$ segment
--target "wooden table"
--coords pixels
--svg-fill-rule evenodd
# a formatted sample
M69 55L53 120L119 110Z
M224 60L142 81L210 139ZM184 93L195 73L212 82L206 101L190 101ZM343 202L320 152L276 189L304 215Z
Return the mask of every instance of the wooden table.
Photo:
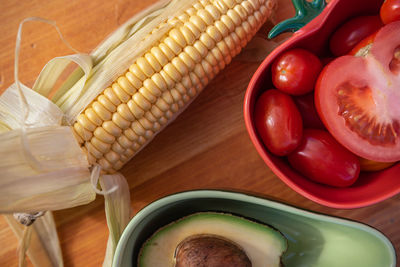
M400 195L370 207L351 210L341 210L324 207L306 199L288 187L272 173L259 156L250 141L244 125L242 106L245 91L252 74L256 70L258 63L234 61L212 81L186 111L182 114L121 170L130 184L132 204L135 213L151 202L164 196L177 192L194 189L225 189L252 193L285 202L299 207L363 222L380 230L391 240L400 256ZM74 48L82 52L89 52L110 33L130 17L156 0L135 1L121 0L106 1L58 0L48 1L30 0L0 0L0 91L5 90L13 81L13 68L15 39L20 20L30 16L37 16L55 20L64 36ZM85 206L54 212L66 266L100 266L103 259L108 233L105 218L103 197L99 195L95 201ZM34 22L24 27L20 66L20 80L30 87L46 62L54 57L73 53L59 40L56 30L47 25ZM0 216L0 266L17 266L16 239L4 219ZM280 8L277 15L278 20L291 16L293 12L288 0L280 0Z

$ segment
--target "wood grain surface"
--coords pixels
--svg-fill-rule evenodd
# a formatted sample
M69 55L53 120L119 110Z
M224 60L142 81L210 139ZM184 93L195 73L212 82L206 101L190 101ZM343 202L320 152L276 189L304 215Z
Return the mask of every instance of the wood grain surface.
M400 256L400 195L369 207L351 210L343 210L328 208L317 204L303 197L288 187L276 177L264 163L252 145L245 128L242 109L244 95L248 82L259 63L247 62L236 59L211 82L185 112L184 112L121 170L130 185L132 207L135 213L151 202L172 193L195 189L225 189L249 193L281 201L295 206L362 222L380 230L391 240ZM77 50L88 53L109 34L130 17L156 0L135 1L123 0L103 1L99 0L54 0L50 1L30 0L0 0L0 93L13 83L13 68L15 40L19 23L26 17L37 16L56 21L66 40ZM98 196L96 200L88 205L55 212L55 216L64 257L65 266L100 266L103 260L108 234L104 211L104 201L102 196ZM32 22L24 26L20 64L20 80L28 86L32 86L38 74L47 61L54 57L73 53L60 40L55 30L48 25ZM0 215L0 266L17 266L17 240ZM277 20L290 17L293 13L289 0L280 0Z

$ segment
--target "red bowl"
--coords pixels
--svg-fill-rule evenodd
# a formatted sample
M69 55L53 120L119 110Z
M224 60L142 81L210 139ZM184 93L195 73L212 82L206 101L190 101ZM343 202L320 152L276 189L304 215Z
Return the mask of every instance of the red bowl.
M379 8L383 1L379 0L332 0L325 8L322 13L298 31L289 39L273 51L261 64L253 76L247 89L244 102L244 114L246 126L251 139L261 157L273 172L284 182L295 191L313 201L329 207L346 209L364 207L384 200L395 195L400 192L400 163L382 171L366 173L362 172L356 183L350 187L344 188L335 188L313 182L295 171L284 158L278 157L271 154L264 145L255 128L253 112L256 100L261 93L267 89L272 88L271 75L271 64L281 53L293 48L304 48L311 51L320 56L326 54L328 49L328 41L330 36L336 28L349 18L360 15L375 14L379 13Z

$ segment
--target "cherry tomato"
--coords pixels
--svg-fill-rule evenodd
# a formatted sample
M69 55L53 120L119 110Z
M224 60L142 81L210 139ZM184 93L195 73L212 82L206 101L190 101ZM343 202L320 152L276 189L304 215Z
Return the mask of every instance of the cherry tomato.
M325 129L324 125L320 119L315 107L314 102L314 96L313 92L305 95L297 96L293 98L296 105L297 106L302 117L303 125L304 128L308 128Z
M380 16L383 23L386 24L396 21L400 20L400 0L386 0L382 5L380 11Z
M367 159L382 162L391 162L400 160L400 38L400 21L387 24L378 31L367 57L343 56L333 61L325 67L320 76L315 89L315 103L319 115L328 130L339 143L358 156Z
M326 131L315 129L305 129L303 133L303 137L302 141L295 151L288 155L289 162L293 168L308 178L316 182L337 187L346 187L352 185L358 178L360 171L360 165L357 157L342 146Z
M346 22L335 31L331 37L329 43L330 49L332 53L336 56L341 56L346 54L351 51L352 48L362 40L382 27L382 23L379 16L360 16L352 19Z
M299 112L295 104L290 96L275 89L271 89L263 93L257 100L254 113L255 121L255 125L258 132L267 148L274 154L280 156L286 155L294 150L301 141L302 133L302 120Z
M322 68L322 65L318 57L306 50L302 49L292 49L279 56L274 62L271 69L272 75L272 81L275 87L280 90L289 94L296 95L301 95L312 91L314 87L317 78Z

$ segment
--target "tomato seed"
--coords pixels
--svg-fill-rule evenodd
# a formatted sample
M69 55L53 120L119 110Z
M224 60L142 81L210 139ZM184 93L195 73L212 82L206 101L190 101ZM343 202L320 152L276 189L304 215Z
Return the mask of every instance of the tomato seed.
M393 54L393 58L389 64L389 68L394 74L398 74L400 71L400 46L397 46L395 49Z
M372 109L376 106L375 105L371 95L371 90L368 86L359 87L355 86L349 82L346 82L339 86L337 92L338 114L344 118L347 127L364 139L370 143L376 145L394 145L399 134L400 136L400 123L396 120L394 120L389 123L378 123L375 118L366 111L365 107ZM398 55L400 55L400 46L398 50Z

